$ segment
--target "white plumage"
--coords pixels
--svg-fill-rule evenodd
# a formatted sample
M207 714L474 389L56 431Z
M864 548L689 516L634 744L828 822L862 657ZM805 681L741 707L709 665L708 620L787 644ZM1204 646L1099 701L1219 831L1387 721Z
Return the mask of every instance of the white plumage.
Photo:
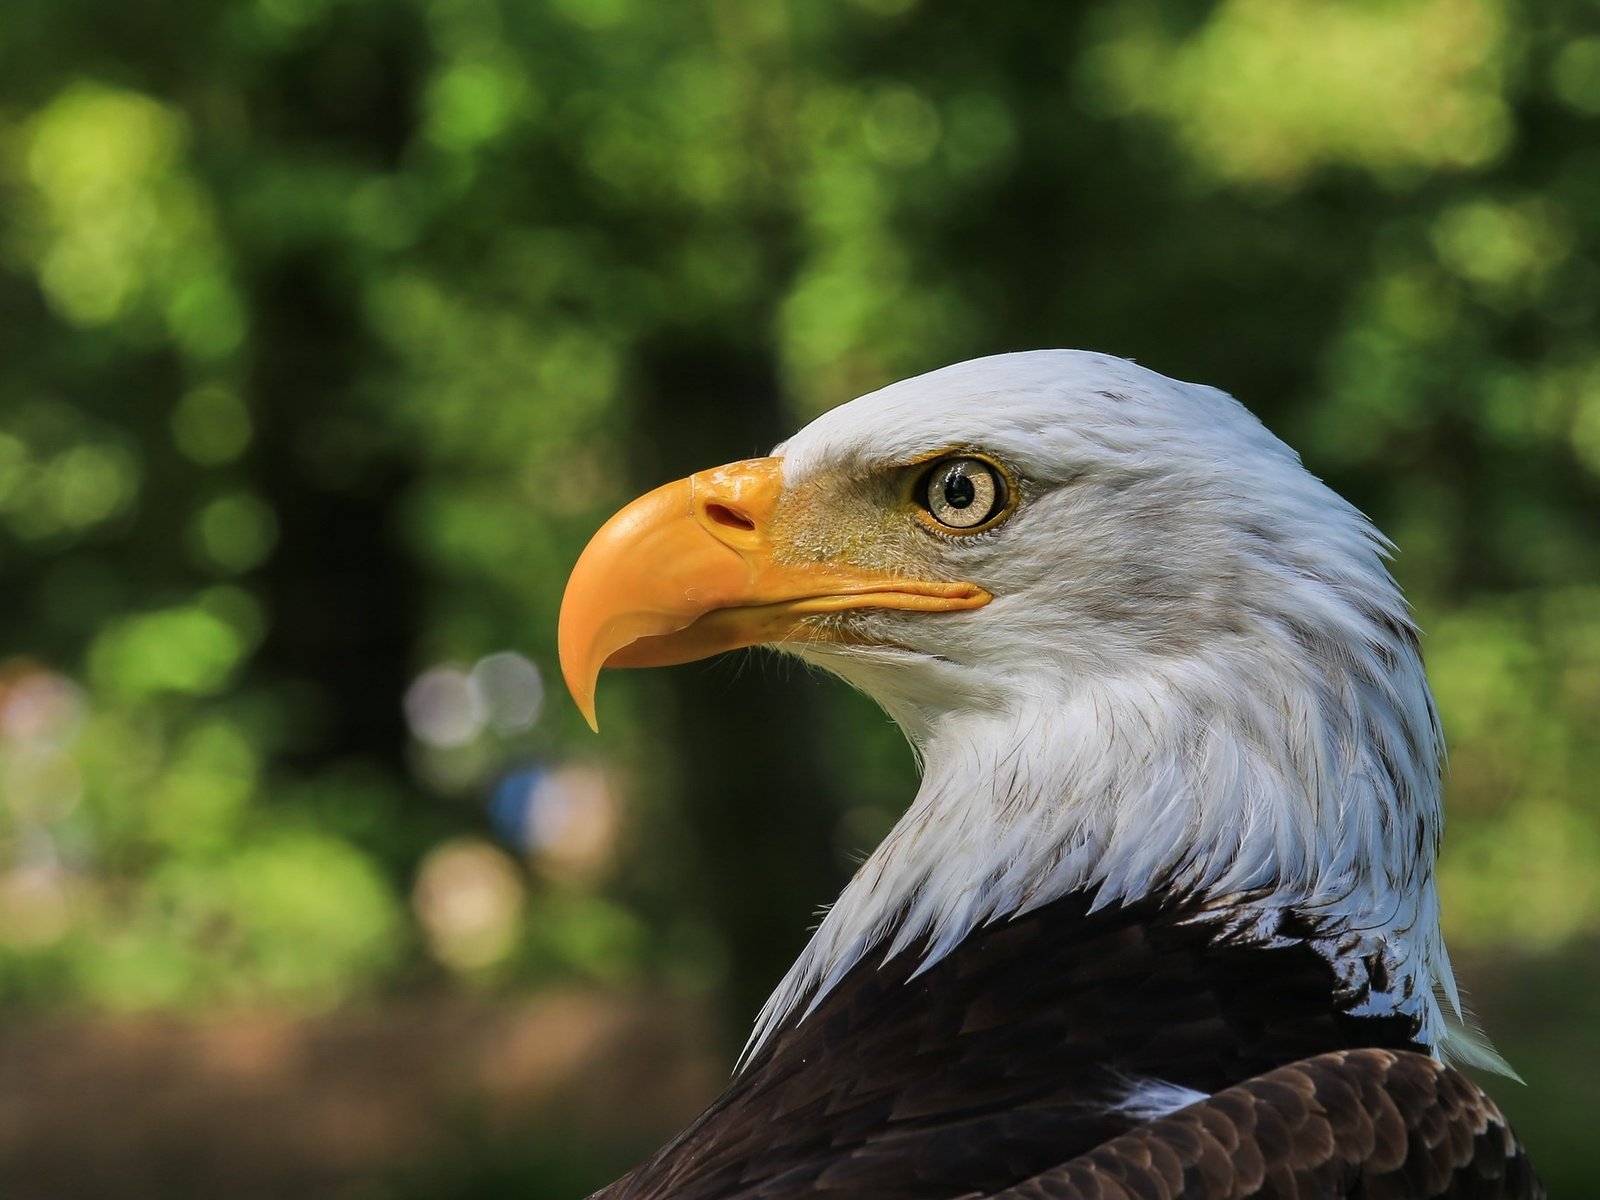
M1238 934L1269 943L1290 912L1323 919L1318 949L1336 968L1354 1013L1410 1015L1435 1054L1507 1069L1466 1025L1440 929L1433 866L1441 826L1438 723L1405 601L1385 566L1388 544L1366 519L1303 468L1297 456L1230 396L1099 354L1047 350L975 360L892 385L826 413L780 448L786 494L847 463L869 469L940 450L978 448L1014 466L1025 483L1015 516L990 533L947 540L941 568L995 594L987 608L938 617L882 610L848 614L878 645L796 642L785 648L873 695L904 730L923 762L922 785L908 811L857 873L764 1009L751 1045L827 993L860 958L920 946L930 966L978 926L1083 889L1097 889L1101 906L1139 899L1157 885L1209 898Z

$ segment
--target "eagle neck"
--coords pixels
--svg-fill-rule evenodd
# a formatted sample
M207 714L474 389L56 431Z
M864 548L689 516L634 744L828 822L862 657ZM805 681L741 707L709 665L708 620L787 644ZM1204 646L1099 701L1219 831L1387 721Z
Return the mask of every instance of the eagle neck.
M1341 981L1336 1001L1354 1016L1402 1016L1416 1023L1420 1044L1473 1061L1481 1046L1460 1024L1453 980L1439 929L1433 870L1440 820L1433 709L1418 668L1419 703L1398 712L1396 689L1314 679L1251 679L1244 661L1221 672L1194 669L1041 693L1014 692L1005 702L939 712L890 710L911 738L925 766L921 787L905 814L854 877L765 1007L750 1041L753 1050L787 1019L808 1013L858 962L916 952L927 969L987 923L1023 914L1073 892L1087 894L1095 907L1136 902L1159 892L1191 900L1229 936L1272 944L1289 925L1304 932Z

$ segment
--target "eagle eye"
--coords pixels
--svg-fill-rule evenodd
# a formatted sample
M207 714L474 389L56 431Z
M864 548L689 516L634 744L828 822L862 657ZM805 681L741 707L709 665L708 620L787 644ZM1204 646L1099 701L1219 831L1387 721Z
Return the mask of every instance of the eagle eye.
M949 530L969 532L986 528L1009 509L1010 491L1005 477L998 468L983 459L967 456L957 456L938 461L921 477L915 494L918 502L938 525Z

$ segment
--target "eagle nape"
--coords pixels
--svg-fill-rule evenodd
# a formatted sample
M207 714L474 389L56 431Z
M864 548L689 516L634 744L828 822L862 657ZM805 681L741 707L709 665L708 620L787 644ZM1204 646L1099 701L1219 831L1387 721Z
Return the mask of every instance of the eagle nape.
M767 457L700 473L652 492L611 518L579 559L562 606L559 650L568 686L591 725L601 668L682 663L741 646L766 645L829 669L875 697L917 748L924 775L901 820L848 884L759 1016L746 1055L722 1097L653 1158L597 1195L608 1200L1059 1197L1541 1197L1537 1176L1494 1103L1452 1063L1511 1073L1464 1014L1440 930L1434 867L1441 827L1439 724L1407 604L1387 569L1385 539L1233 398L1102 354L1042 350L975 360L892 385L827 412Z

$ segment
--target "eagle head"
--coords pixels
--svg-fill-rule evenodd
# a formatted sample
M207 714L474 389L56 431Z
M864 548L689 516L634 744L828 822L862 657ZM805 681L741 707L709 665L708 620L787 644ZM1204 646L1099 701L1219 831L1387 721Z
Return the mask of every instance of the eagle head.
M705 471L652 492L613 516L581 555L563 603L559 650L569 687L592 724L595 681L602 666L668 665L750 645L767 645L833 671L877 700L908 735L923 762L922 786L905 814L852 880L765 1009L755 1041L826 993L864 954L918 947L932 964L979 926L1084 890L1101 906L1166 894L1200 902L1230 937L1269 941L1303 928L1336 970L1349 1012L1408 1015L1434 1052L1499 1065L1464 1023L1440 929L1433 871L1440 830L1440 731L1407 604L1386 567L1388 543L1363 515L1305 470L1295 453L1230 396L1097 353L1040 351L977 359L894 384L825 413L766 457Z

